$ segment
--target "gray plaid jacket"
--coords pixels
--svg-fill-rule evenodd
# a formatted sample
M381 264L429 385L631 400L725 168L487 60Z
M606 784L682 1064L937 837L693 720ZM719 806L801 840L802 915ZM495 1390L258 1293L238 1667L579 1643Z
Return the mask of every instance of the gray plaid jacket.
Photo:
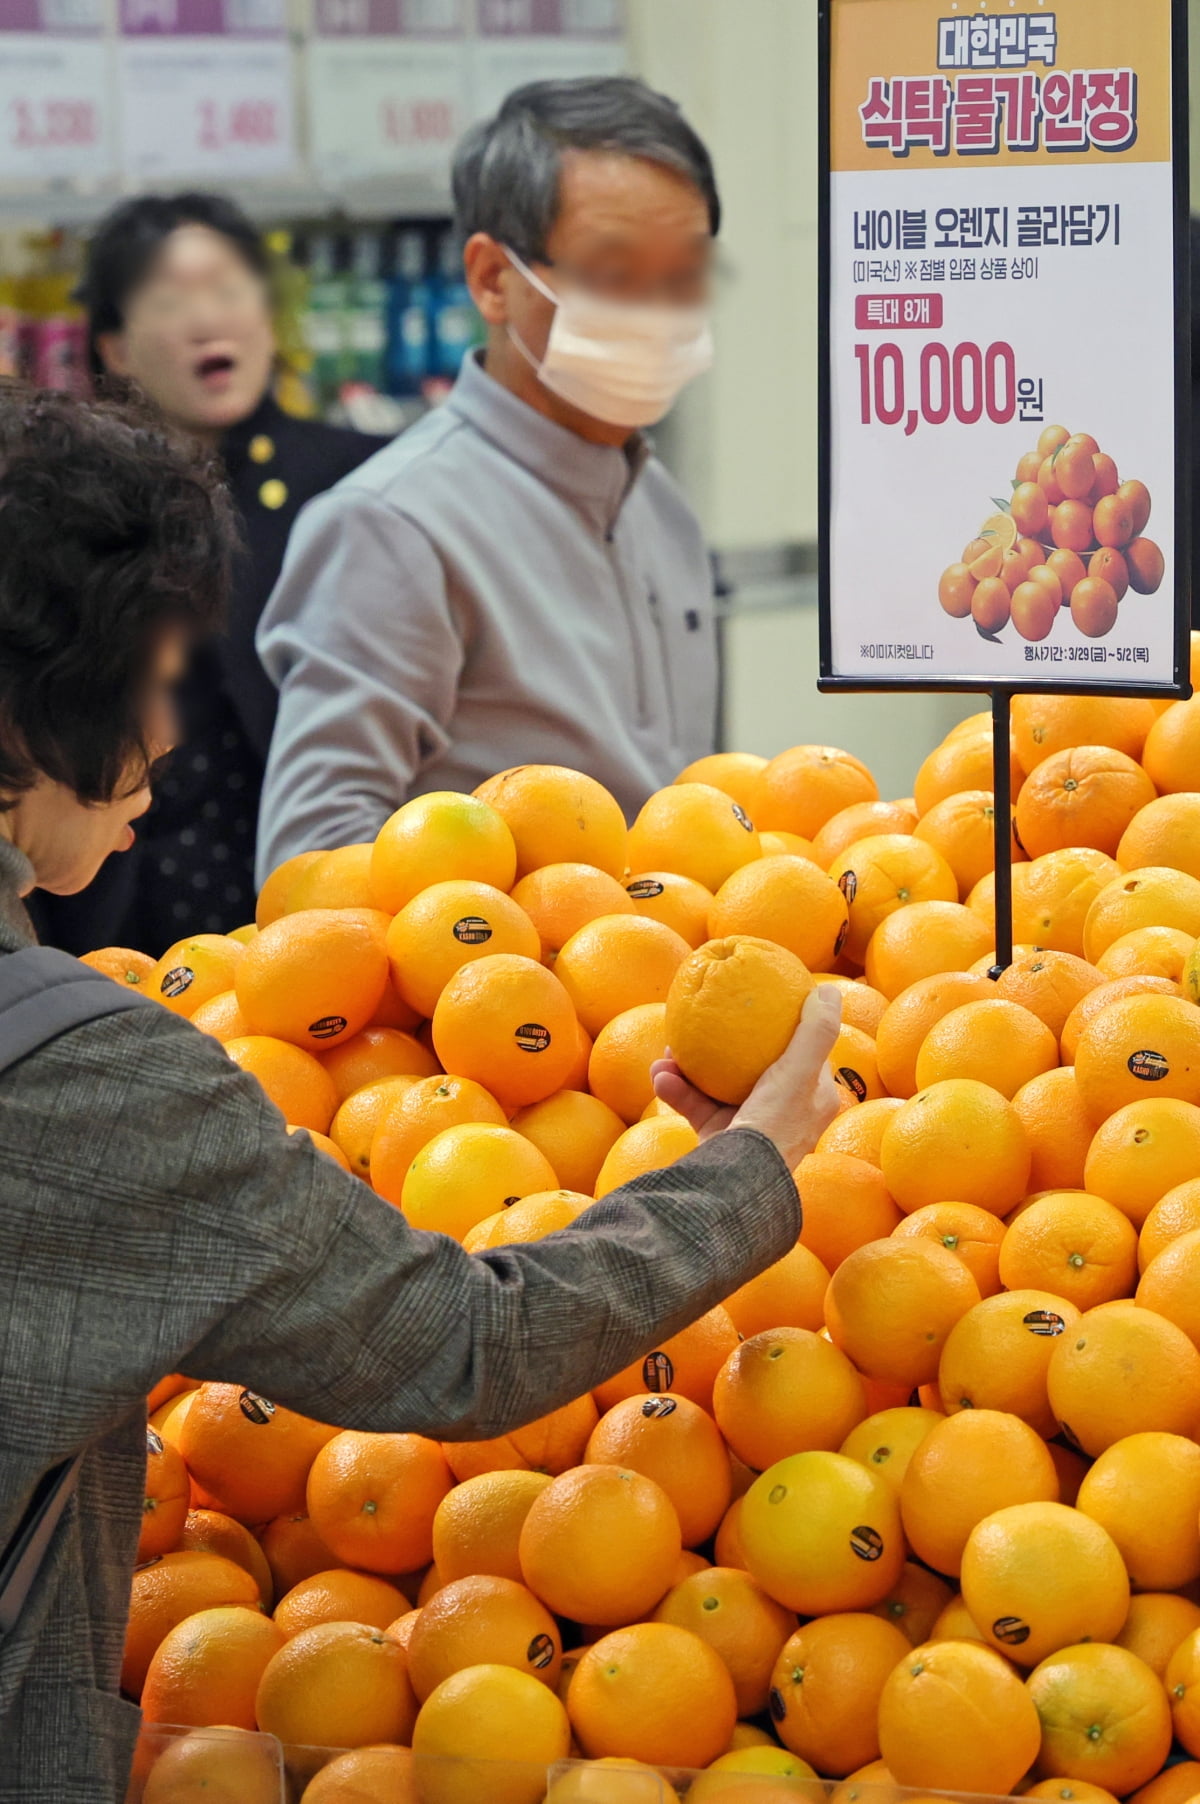
M87 1449L80 1482L16 1632L0 1646L0 1804L112 1804L121 1799L140 1714L118 1694L118 1675L144 1485L144 1396L163 1373L241 1383L314 1418L363 1429L485 1439L536 1417L595 1385L697 1316L789 1249L800 1230L794 1182L771 1143L750 1131L718 1137L669 1170L639 1180L589 1210L579 1226L538 1243L471 1257L449 1238L410 1231L402 1216L285 1127L256 1084L189 1024L150 1004L67 1032L0 1077L0 1548L6 1545L40 1476L75 1451ZM11 952L32 938L18 895L29 866L0 840L0 952Z

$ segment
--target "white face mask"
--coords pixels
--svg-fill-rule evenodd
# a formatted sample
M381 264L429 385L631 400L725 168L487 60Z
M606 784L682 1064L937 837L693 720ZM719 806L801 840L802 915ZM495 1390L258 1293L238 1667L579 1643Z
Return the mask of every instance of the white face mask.
M632 429L649 426L663 418L688 382L711 367L714 347L706 308L617 302L575 287L558 294L539 279L512 250L504 253L530 284L555 305L555 313L544 355L539 362L509 325L509 336L535 369L544 387L589 415L610 425Z

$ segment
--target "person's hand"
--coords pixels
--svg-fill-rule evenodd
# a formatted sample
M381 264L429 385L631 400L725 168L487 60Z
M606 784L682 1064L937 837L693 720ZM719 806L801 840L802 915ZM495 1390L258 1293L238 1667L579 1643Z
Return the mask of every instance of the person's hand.
M822 985L807 997L799 1026L784 1054L762 1074L747 1100L738 1108L716 1102L688 1082L670 1056L652 1065L655 1095L687 1120L702 1141L730 1127L752 1127L772 1140L792 1171L815 1146L821 1134L838 1113L837 1089L828 1061L841 1026L841 994L833 985Z

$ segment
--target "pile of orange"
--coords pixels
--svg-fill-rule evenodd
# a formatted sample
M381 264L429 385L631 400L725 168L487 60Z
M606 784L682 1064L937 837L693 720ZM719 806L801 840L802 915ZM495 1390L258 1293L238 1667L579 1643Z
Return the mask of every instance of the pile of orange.
M190 1784L211 1760L214 1789L253 1728L284 1742L303 1804L396 1799L574 1804L698 1768L689 1798L772 1803L797 1776L1078 1799L1192 1797L1159 1777L1174 1740L1200 1765L1200 792L1200 703L1028 696L1014 703L1014 962L994 978L991 753L987 719L965 720L923 764L912 797L886 802L860 761L829 746L703 761L653 798L629 832L607 792L576 773L531 766L492 780L478 796L432 795L401 808L373 845L291 861L264 888L255 928L180 942L154 964L120 948L93 961L212 1032L286 1116L419 1229L452 1233L474 1257L571 1226L611 1189L690 1150L695 1134L654 1098L650 1067L667 1046L710 1094L737 1104L792 1033L815 981L841 990L845 1025L832 1059L843 1109L797 1172L804 1226L788 1257L607 1383L534 1425L482 1444L334 1430L240 1387L166 1379L152 1398L146 1510L123 1681L151 1720L223 1731L168 1750Z

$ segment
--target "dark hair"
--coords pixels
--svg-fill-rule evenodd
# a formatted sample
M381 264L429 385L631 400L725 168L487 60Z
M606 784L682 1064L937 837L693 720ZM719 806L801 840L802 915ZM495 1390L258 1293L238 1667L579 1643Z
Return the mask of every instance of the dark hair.
M122 328L127 300L144 279L168 237L181 226L201 225L227 239L253 273L267 279L271 265L259 230L233 201L214 193L188 192L173 196L143 195L121 202L104 215L88 245L83 273L75 295L87 311L89 351L94 374L104 369L95 345L99 335Z
M547 241L558 214L561 153L566 149L618 152L671 169L691 181L706 201L712 235L720 229L720 202L711 158L702 140L687 122L676 103L633 77L607 77L534 82L509 93L496 116L473 127L461 141L454 160L453 185L457 229L464 240L480 230L515 250L526 262L545 259Z
M199 635L220 624L237 534L230 502L214 468L145 412L129 403L85 403L7 382L0 385L0 807L7 806L44 776L68 786L84 803L106 803L150 765L143 717L155 654L165 629L178 626Z

